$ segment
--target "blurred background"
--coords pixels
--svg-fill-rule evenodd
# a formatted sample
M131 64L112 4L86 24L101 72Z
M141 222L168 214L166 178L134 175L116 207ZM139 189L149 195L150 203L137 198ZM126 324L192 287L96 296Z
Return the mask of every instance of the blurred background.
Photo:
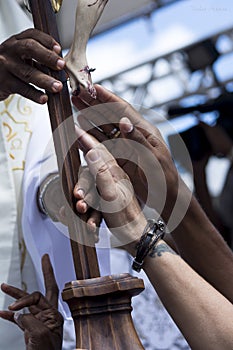
M132 103L149 121L159 127L167 141L181 174L187 183L195 192L200 202L210 218L221 231L224 237L232 247L232 224L233 201L230 190L233 186L233 176L230 171L233 157L233 121L232 117L233 107L233 6L232 0L120 0L109 0L103 14L90 39L87 53L89 66L97 69L92 75L94 82L100 83ZM68 50L72 41L77 0L63 0L62 10L56 15L63 49ZM187 168L177 143L178 135L182 138L190 154L193 169ZM25 9L24 0L18 0L21 6ZM169 126L164 122L164 118L169 120Z

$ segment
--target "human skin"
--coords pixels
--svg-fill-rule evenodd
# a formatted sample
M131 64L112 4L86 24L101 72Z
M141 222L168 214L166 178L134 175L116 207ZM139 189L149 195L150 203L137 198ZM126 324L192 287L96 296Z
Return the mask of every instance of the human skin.
M153 185L150 189L150 201L146 200L150 207L156 209L160 192L161 173L152 170L155 164L160 165L166 185L166 196L163 209L160 213L165 222L169 225L174 220L178 223L170 230L177 250L189 265L203 277L231 302L233 302L233 292L231 287L233 283L233 254L217 230L210 221L188 188L180 178L172 160L170 153L158 129L147 121L128 103L100 85L96 85L97 99L88 102L78 96L73 98L73 102L82 113L79 117L79 122L83 129L95 136L100 142L104 142L114 155L119 147L122 153L131 160L138 160L133 163L119 159L118 163L127 174L132 182L136 195L143 204L145 202L146 184L140 170L139 165L147 163L146 168L153 172ZM109 132L116 127L120 128L122 139L117 143L113 140L109 140ZM149 152L137 152L137 147L131 147L131 140L145 147ZM74 194L77 200L86 200L78 196L78 184L75 189ZM102 127L102 131L90 125L90 121ZM88 191L87 187L86 196Z
M0 45L0 101L5 100L10 94L19 94L31 100L40 104L45 104L48 100L48 95L39 89L43 89L55 93L61 91L63 86L62 82L42 72L42 65L58 71L64 69L65 65L65 62L59 55L61 51L61 46L50 36L42 32L35 29L29 29L9 38Z
M49 257L47 254L42 257L42 269L44 277L45 287L45 296L39 292L35 292L30 295L22 290L6 284L1 284L1 289L3 292L17 300L8 307L9 311L0 311L0 317L18 325L24 333L26 348L28 350L57 350L62 348L63 328L63 317L58 311L58 296L59 292L58 288L50 261ZM19 314L17 318L14 313L27 307L30 311L25 314Z
M162 240L160 240L145 259L143 268L166 308L185 337L192 349L197 350L206 349L210 350L231 349L233 342L233 318L232 314L233 308L231 302L191 268L187 263ZM90 135L79 129L77 133L80 145L85 153L85 158L91 173L95 180L100 196L100 207L106 224L122 245L134 258L136 254L137 246L146 223L146 219L134 195L133 188L130 184L129 178L106 148Z

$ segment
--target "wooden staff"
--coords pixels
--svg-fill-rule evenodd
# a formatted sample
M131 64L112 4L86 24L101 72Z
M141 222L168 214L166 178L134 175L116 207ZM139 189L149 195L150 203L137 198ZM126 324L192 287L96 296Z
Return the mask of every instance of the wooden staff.
M80 160L76 145L74 143L75 137L75 133L71 107L69 93L66 81L66 76L64 71L58 72L47 69L46 73L63 82L63 89L60 93L54 94L47 92L48 96L48 106L56 153L58 162L58 166L62 181L62 187L69 206L72 210L72 213L69 209L69 215L68 226L74 262L74 265L77 279L85 279L100 276L94 241L92 243L93 246L86 246L77 242L85 242L85 235L87 235L84 222L77 217L76 214L72 215L75 211L75 203L73 195L73 190L78 178L78 173L80 165ZM35 28L49 34L59 43L59 36L57 28L55 15L50 0L29 0L30 8L33 18Z
M47 69L46 73L63 82L63 89L60 93L54 94L48 92L48 106L59 170L65 195L68 203L72 210L69 216L69 222L68 226L77 281L67 283L62 294L63 298L69 305L74 322L76 334L76 347L91 350L142 350L143 348L134 327L131 316L131 298L139 293L145 288L142 280L127 274L100 277L95 247L85 245L85 226L75 213L75 204L73 196L73 189L78 179L78 170L80 166L79 154L74 143L75 133L69 94L66 82L65 72L57 72ZM59 39L55 16L50 0L29 0L30 7L33 17L35 28L53 36L59 43Z

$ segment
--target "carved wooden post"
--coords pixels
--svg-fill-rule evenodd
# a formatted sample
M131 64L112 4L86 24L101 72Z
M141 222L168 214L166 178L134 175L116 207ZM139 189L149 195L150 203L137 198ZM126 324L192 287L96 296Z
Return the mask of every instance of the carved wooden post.
M76 347L91 350L138 350L143 348L134 327L131 316L131 297L138 294L145 288L142 280L127 274L99 277L99 269L95 246L86 246L78 242L85 241L85 226L75 213L75 204L73 196L73 189L77 181L78 171L80 164L79 155L74 143L75 137L69 93L64 72L57 72L47 69L47 73L62 81L64 86L62 92L55 94L47 92L49 97L48 106L59 170L65 195L72 212L69 218L68 226L77 281L67 283L62 294L64 299L69 305L74 321L76 333ZM30 7L33 17L35 27L53 36L55 40L59 41L55 15L50 0L29 0Z
M142 279L134 278L128 274L115 275L76 281L66 284L65 288L62 294L64 299L69 305L75 325L76 337L76 345L78 348L98 350L117 350L139 350L143 349L142 345L139 339L133 324L131 316L132 307L131 306L131 298L139 293L144 289L144 285Z

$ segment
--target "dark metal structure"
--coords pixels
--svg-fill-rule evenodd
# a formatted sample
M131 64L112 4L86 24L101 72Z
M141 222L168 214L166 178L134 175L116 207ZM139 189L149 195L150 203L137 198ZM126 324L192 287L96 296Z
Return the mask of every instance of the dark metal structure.
M178 103L187 98L196 95L206 96L212 93L216 95L220 94L223 88L228 87L231 91L231 84L233 80L233 70L226 79L222 79L217 75L215 67L217 63L224 60L233 53L233 27L228 30L218 33L211 37L171 52L163 56L154 57L153 59L143 62L138 65L108 77L98 82L106 86L124 98L127 93L127 99L132 103L146 107L148 109L154 109L160 112L166 112L170 104ZM173 85L177 87L173 92L169 92L165 99L161 100L158 93L160 84L166 81L169 77L173 82ZM134 82L132 77L138 75L142 70L145 72L143 81L139 84ZM161 64L164 68L162 74L159 68ZM221 48L221 43L224 39L224 49Z

